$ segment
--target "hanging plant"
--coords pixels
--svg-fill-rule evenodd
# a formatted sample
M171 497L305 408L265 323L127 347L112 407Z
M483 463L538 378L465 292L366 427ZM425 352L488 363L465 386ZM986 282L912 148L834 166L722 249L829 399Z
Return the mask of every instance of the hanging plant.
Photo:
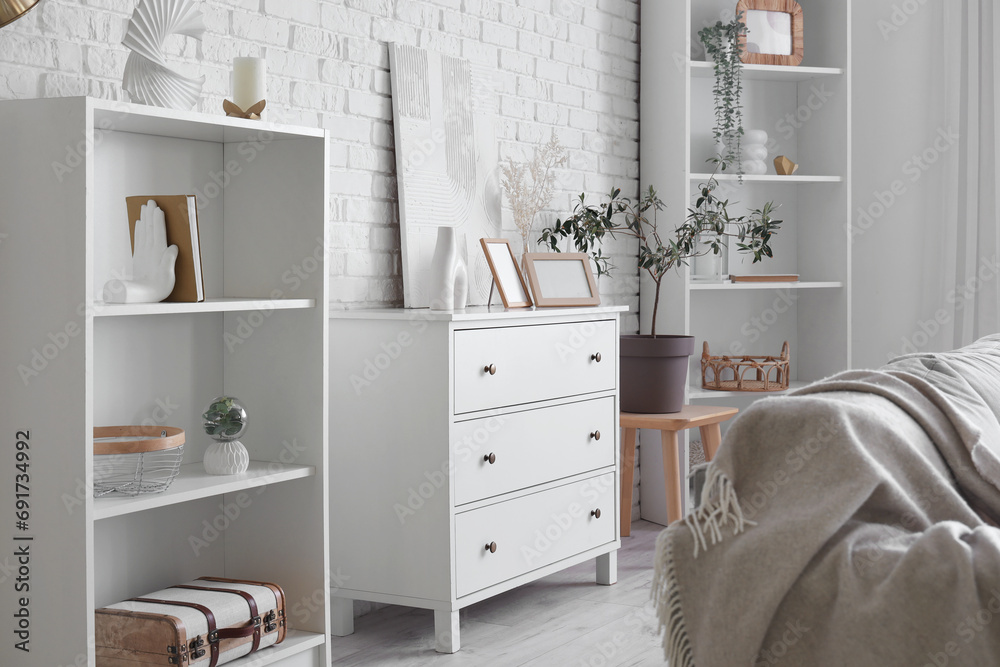
M722 142L724 146L723 153L710 160L721 164L723 169L730 164L735 164L741 177L743 173L741 154L741 138L744 134L743 123L742 92L742 55L741 36L746 35L746 26L741 13L728 23L718 22L713 26L702 29L698 34L714 64L715 84L713 90L715 119L714 136L716 143Z

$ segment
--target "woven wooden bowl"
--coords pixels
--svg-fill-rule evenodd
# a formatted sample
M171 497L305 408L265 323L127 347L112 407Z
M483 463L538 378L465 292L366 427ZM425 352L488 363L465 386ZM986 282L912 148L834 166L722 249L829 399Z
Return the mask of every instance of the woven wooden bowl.
M702 388L707 390L722 391L771 392L783 391L789 389L790 369L790 349L787 341L783 344L780 356L711 356L707 341L703 346L703 354L701 360Z

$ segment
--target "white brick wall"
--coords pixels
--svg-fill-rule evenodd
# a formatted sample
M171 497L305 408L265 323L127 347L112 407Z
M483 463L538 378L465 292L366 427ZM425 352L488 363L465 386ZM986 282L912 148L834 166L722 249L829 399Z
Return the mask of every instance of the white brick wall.
M204 0L208 32L201 42L183 36L172 37L167 49L183 74L207 76L201 111L221 113L221 100L229 94L229 71L234 55L266 56L268 63L269 119L329 129L331 136L330 212L334 225L331 268L332 306L338 308L402 303L402 287L387 41L397 41L437 50L495 68L500 92L497 129L501 158L531 156L531 145L544 142L554 130L571 155L568 166L559 175L559 189L550 209L539 220L547 224L567 213L581 190L596 197L617 186L634 195L638 189L638 0ZM0 99L84 95L125 99L120 83L127 53L120 43L136 0L45 0L23 18L0 30ZM605 301L630 305L633 312L623 320L624 331L637 330L636 244L623 241L611 244L619 270L614 280L601 280ZM504 221L514 239L509 210Z

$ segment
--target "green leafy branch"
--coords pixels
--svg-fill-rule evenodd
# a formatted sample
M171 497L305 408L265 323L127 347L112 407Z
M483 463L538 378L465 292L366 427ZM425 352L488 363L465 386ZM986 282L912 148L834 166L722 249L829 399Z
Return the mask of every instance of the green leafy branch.
M689 209L684 223L675 229L672 235L661 239L656 214L666 208L653 187L636 200L622 196L620 188L613 188L605 203L598 205L587 204L585 195L581 194L572 215L564 220L557 220L554 226L542 230L538 243L560 253L559 242L569 239L576 251L586 253L593 259L599 276L609 275L614 267L603 253L602 244L606 236L614 238L619 233L639 240L638 266L650 276L656 287L651 334L655 336L662 281L667 272L697 256L721 253L730 239L735 239L738 252L752 254L754 263L773 256L770 241L783 222L772 217L776 207L772 201L741 216L730 215L730 201L719 198L715 192L718 187L717 173L727 166L721 159L708 181L700 185L694 206Z

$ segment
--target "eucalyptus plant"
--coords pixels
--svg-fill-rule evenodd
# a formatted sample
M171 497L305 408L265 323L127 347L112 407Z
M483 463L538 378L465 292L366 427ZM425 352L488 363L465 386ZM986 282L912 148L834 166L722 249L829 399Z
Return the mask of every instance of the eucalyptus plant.
M723 142L725 154L720 156L724 165L736 163L738 173L742 176L741 139L744 133L742 99L742 49L741 38L747 31L741 12L731 21L727 23L720 21L713 26L703 28L698 34L714 64L715 83L713 88L715 120L714 135L716 143Z
M700 185L693 207L689 208L685 221L670 235L660 235L656 213L665 209L653 186L636 200L623 196L620 188L614 188L603 205L588 205L582 193L571 216L542 231L538 242L560 253L559 242L569 238L576 251L586 253L593 259L599 276L611 274L613 266L601 247L606 235L615 238L618 233L639 239L638 266L649 274L655 286L651 334L655 337L662 282L667 272L697 256L721 253L729 240L735 239L738 252L753 254L753 264L773 256L770 241L783 222L772 217L776 207L772 201L739 217L728 212L729 200L719 198L715 192L718 187L717 173L728 165L721 158L708 181Z

